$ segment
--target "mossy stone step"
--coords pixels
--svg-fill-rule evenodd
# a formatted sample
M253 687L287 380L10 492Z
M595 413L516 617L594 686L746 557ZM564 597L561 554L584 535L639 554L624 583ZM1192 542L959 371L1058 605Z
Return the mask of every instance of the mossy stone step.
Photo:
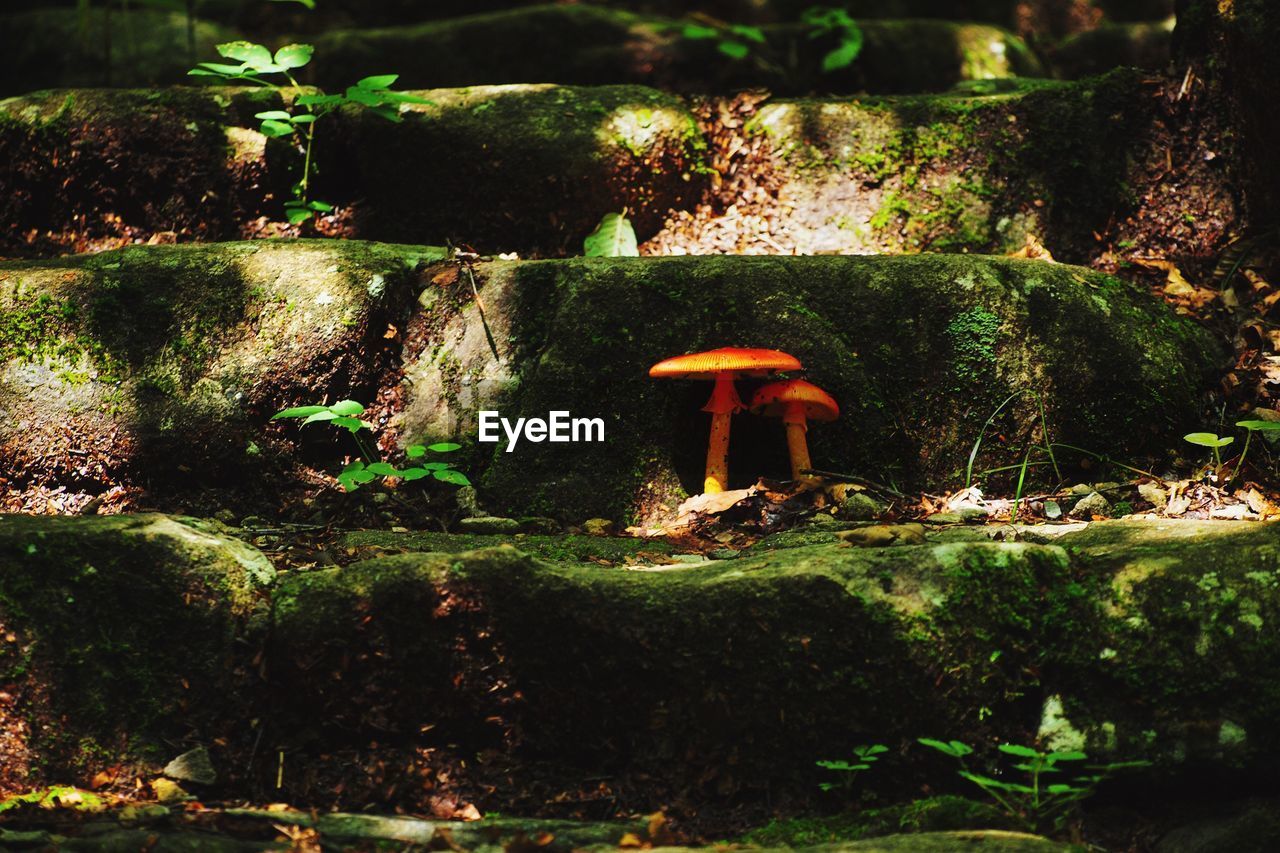
M1117 456L1155 451L1199 423L1201 389L1208 387L1222 357L1216 340L1136 287L1086 269L1035 261L957 255L787 258L709 257L480 262L471 267L486 310L482 319L470 279L431 247L339 241L259 241L244 243L141 247L53 261L0 263L0 404L22 416L0 423L0 455L16 474L13 487L79 482L95 494L115 484L146 485L162 500L179 500L211 488L229 495L298 484L292 428L265 428L271 415L286 406L349 398L369 403L388 382L403 383L404 409L393 426L405 440L462 440L460 464L482 485L482 503L513 517L550 516L575 524L594 517L620 520L663 513L700 484L706 442L705 386L648 380L647 367L670 355L734 343L781 348L795 355L843 407L841 419L810 430L812 456L824 468L931 487L957 481L985 420L1009 393L1040 392L1055 439ZM515 419L561 411L605 421L604 442L522 444L513 451L475 441L481 408ZM785 446L778 423L744 415L736 419L731 450L731 482L747 486L760 476L787 477ZM1039 408L1029 394L1012 405L1001 431L1020 440L1039 425ZM313 431L307 458L324 467L339 447ZM1009 450L984 453L980 465L1007 464Z
M992 25L924 19L862 21L864 44L856 63L830 73L821 70L822 57L836 45L835 39L813 41L809 29L797 24L766 25L762 31L765 45L755 50L796 59L770 62L731 58L717 50L716 40L686 38L682 21L590 5L549 4L385 29L332 30L317 37L312 81L324 87L340 87L368 75L396 71L405 87L424 88L506 83L643 84L680 92L726 92L762 86L777 92L883 93L941 91L962 80L1043 75L1041 63L1019 37Z
M1109 250L1095 235L1106 233L1139 251L1151 237L1137 224L1168 197L1144 166L1164 133L1136 71L1073 83L987 80L944 95L768 100L746 114L698 120L686 101L644 87L487 86L420 92L434 103L409 108L397 124L355 109L327 117L318 134L316 195L335 204L346 236L404 242L464 245L483 252L539 257L581 254L583 240L606 213L626 208L646 254L837 254L1018 251L1033 237L1062 261L1091 264ZM12 227L0 236L0 253L37 256L137 241L213 240L289 231L280 221L298 165L296 151L260 135L254 113L283 105L273 94L236 89L177 88L156 90L59 90L0 101L0 214ZM1150 251L1180 263L1213 255L1234 212L1226 187L1198 201L1179 197L1179 217L1192 221Z
M371 759L426 772L421 756L446 748L474 782L521 789L520 779L609 773L630 780L626 807L642 813L657 806L647 778L678 785L715 775L705 808L739 808L766 795L813 790L833 744L886 743L892 755L861 783L885 796L917 790L928 756L911 746L922 735L974 742L1041 742L1107 759L1143 758L1165 766L1212 766L1222 773L1268 766L1280 751L1273 725L1280 664L1267 627L1280 617L1280 527L1248 522L1103 522L1045 544L966 542L870 548L812 545L657 571L538 561L508 546L461 553L406 553L328 569L285 572L274 581L262 555L198 522L161 517L49 518L0 517L0 622L16 639L3 647L14 699L3 712L30 759L21 777L5 776L0 785L83 784L103 767L123 762L143 777L159 772L180 742L205 744L227 793L276 782L276 764L250 761L260 737L244 719L271 717L270 747L311 772L286 774L280 796L298 804L336 802L328 781ZM411 811L422 809L423 786L403 784L397 803ZM368 790L354 780L336 803L361 802Z

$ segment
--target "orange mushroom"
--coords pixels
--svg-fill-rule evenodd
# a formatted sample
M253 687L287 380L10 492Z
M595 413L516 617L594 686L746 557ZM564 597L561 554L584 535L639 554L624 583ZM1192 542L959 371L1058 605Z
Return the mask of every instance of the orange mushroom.
M649 368L649 376L653 378L697 379L714 379L715 385L709 401L702 409L713 415L705 469L704 493L724 492L728 478L728 450L731 416L745 408L734 386L734 379L742 377L764 377L776 372L800 370L802 366L797 359L783 352L767 349L734 348L730 347L669 358Z
M813 384L803 380L796 379L771 383L759 388L753 397L750 411L756 414L782 418L786 428L792 475L795 480L803 479L802 471L812 468L807 445L807 420L834 421L839 415L839 408L834 398Z

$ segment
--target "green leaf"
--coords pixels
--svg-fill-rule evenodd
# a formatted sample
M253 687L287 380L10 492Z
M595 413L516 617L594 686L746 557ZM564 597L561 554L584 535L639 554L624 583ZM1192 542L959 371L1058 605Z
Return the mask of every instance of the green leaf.
M217 45L216 50L222 57L238 60L254 68L261 68L273 65L271 52L265 46L242 40L238 40Z
M220 76L236 77L242 75L249 70L247 64L237 65L232 65L220 63L204 62L198 64L196 69L189 73L193 74L202 69L204 69Z
M311 61L314 51L314 46L306 44L289 44L281 48L275 53L274 60L275 64L285 69L293 69L305 66Z
M720 33L716 28L701 25L691 24L683 27L681 33L684 38L695 40L704 40L718 37Z
M1003 744L998 747L1000 752L1018 757L1029 758L1036 758L1041 757L1041 753L1034 749L1020 745L1010 744Z
M425 449L437 453L445 453L461 449L461 445L456 443L445 442L430 445Z
M927 738L918 738L918 742L926 746L956 758L961 758L973 752L972 748L961 742L957 741L952 741L947 743Z
M470 485L470 481L462 472L451 469L438 470L433 472L435 479L448 483L461 486Z
M265 136L273 138L278 138L290 135L294 133L294 128L292 124L276 120L269 119L262 122L260 130Z
M420 467L404 469L401 473L401 477L406 481L413 481L427 476L432 472Z
M420 444L416 444L406 447L405 452L406 456L411 459L415 459L423 457L426 453L426 447Z
M307 221L314 216L314 212L303 206L295 206L290 204L286 204L286 220L291 224L297 225Z
M1054 784L1047 786L1046 790L1048 794L1057 795L1069 793L1083 793L1086 789L1080 788L1065 784Z
M307 203L308 208L314 211L321 212L330 212L334 209L333 205L317 200L313 200Z
M601 220L594 231L584 239L584 256L589 257L635 257L639 255L637 240L633 227L629 220L619 213L608 213Z
M762 44L766 42L765 36L762 30L758 27L746 25L734 25L730 27L730 31L734 34L753 42Z
M378 475L385 476L395 476L399 473L395 467L385 462L376 462L368 465L366 470Z
M739 42L729 41L722 41L716 46L719 52L731 58L740 60L748 56L749 52L749 47L745 44Z
M1074 751L1057 751L1049 753L1048 757L1050 761L1074 761L1085 760L1088 758L1087 754L1081 751L1072 750Z
M272 416L272 420L283 418L298 418L307 417L322 412L328 411L327 407L316 405L306 406L288 408L279 412Z
M344 100L343 96L339 95L317 94L305 94L297 97L295 103L301 106L308 107L330 107L340 105Z
M851 765L844 761L816 761L816 765L825 769L840 771L847 771L851 769Z
M395 83L399 76L396 74L389 74L385 75L378 75L366 77L358 81L356 86L365 90L385 90Z
M847 67L853 63L861 53L862 45L861 36L857 40L851 39L844 39L839 46L825 55L822 62L822 72L829 73Z
M293 121L293 117L289 112L281 110L271 110L255 114L255 118L263 120L271 120L289 122Z
M1195 445L1212 448L1223 447L1230 444L1234 441L1234 437L1220 437L1212 433L1201 432L1184 435L1184 440Z
M1237 422L1235 426L1251 431L1280 431L1280 422L1261 420L1246 420Z
M314 422L334 421L338 416L328 409L322 411L314 413L306 418L303 423L304 426Z
M877 744L864 747L860 747L855 753L866 756L878 755L889 751L887 746Z
M343 400L332 405L327 409L336 415L343 416L357 416L364 413L366 409L363 405L358 402L351 400Z
M306 113L295 116L293 116L291 120L295 125L302 124L309 124L313 123L317 120L318 116L312 113Z
M363 429L372 429L372 425L355 417L340 416L332 419L333 425L345 428L354 434Z

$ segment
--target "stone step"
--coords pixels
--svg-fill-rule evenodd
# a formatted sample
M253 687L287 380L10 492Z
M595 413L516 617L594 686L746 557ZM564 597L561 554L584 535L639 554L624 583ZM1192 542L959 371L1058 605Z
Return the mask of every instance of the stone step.
M881 15L862 19L863 54L851 69L824 74L818 63L835 42L810 40L810 30L796 23L799 10L764 28L767 45L758 45L752 58L734 60L716 50L715 41L692 41L681 36L687 21L679 11L669 17L605 6L516 3L492 12L472 6L466 15L422 22L413 14L376 26L381 15L358 15L345 27L336 9L326 7L330 22L307 34L264 33L252 19L239 28L197 19L190 43L183 13L133 9L126 14L47 7L0 15L10 60L0 72L0 96L68 86L141 86L189 82L186 72L197 62L216 59L216 44L245 38L278 46L291 38L316 42L315 82L342 88L369 74L400 73L404 85L420 88L525 82L575 84L636 83L696 91L727 87L768 86L778 91L925 91L945 89L957 80L1039 74L1042 66L1020 37L996 26L955 16L911 14L898 21ZM311 16L289 16L294 26L313 24ZM730 16L725 20L737 24L745 18Z
M1182 768L1222 779L1273 765L1280 748L1274 727L1278 665L1267 627L1280 615L1275 526L1246 522L1106 521L1038 544L948 540L882 549L810 544L702 564L631 570L538 561L509 546L456 554L408 553L332 568L292 571L272 579L264 558L211 523L150 515L113 518L0 516L0 664L8 674L0 718L29 760L0 774L0 791L51 783L82 785L110 764L125 783L155 777L174 753L203 743L228 800L270 790L279 802L340 808L377 802L411 812L434 812L431 774L448 772L458 790L501 791L505 812L546 808L538 791L599 776L608 780L613 813L650 813L673 791L696 786L703 815L742 814L767 802L812 810L822 772L814 764L861 742L889 745L887 760L857 782L882 797L961 787L953 768L914 744L919 736L960 740L980 748L975 765L1000 741L1087 751L1094 760L1148 759L1168 781Z
M863 21L864 44L859 58L845 69L823 73L822 57L838 43L834 36L814 41L809 28L798 24L766 25L761 32L764 39L746 58L732 58L717 50L719 39L686 38L682 22L589 5L547 5L377 30L333 30L317 36L312 82L323 87L342 87L361 77L394 70L406 87L425 88L505 83L642 84L680 92L722 92L762 86L782 94L814 91L895 93L941 91L963 80L1043 75L1043 67L1021 39L992 25L925 19ZM531 42L540 45L536 52L526 49Z
M694 104L641 87L504 86L423 92L435 104L409 109L398 124L353 109L323 119L317 144L317 194L340 208L320 231L387 241L471 246L482 252L545 256L580 254L583 239L605 213L627 208L647 254L781 253L1006 252L1021 249L1032 235L1061 261L1117 264L1119 252L1204 264L1226 241L1239 216L1212 138L1191 137L1184 151L1205 193L1178 195L1164 177L1171 124L1136 74L1119 73L1081 83L976 84L972 91L947 95ZM280 222L302 155L259 134L253 113L282 106L269 92L180 88L115 92L67 89L0 101L0 218L11 226L0 235L0 254L45 255L115 246L125 242L215 240L299 232ZM1175 221L1152 237L1150 218Z
M329 399L387 400L373 414L388 452L401 440L456 438L467 443L466 465L496 511L569 520L638 517L700 489L706 434L704 384L648 380L647 367L671 355L728 345L784 348L802 360L810 378L838 398L843 418L811 430L812 456L827 468L930 489L957 483L985 420L1011 392L1040 392L1055 439L1119 457L1163 451L1171 440L1201 423L1201 391L1211 386L1222 355L1216 339L1134 285L1086 269L1037 261L957 255L779 258L709 257L480 262L466 269L442 261L442 249L343 241L261 241L245 243L139 247L53 261L0 262L0 404L12 416L0 420L0 458L9 490L61 485L78 490L74 505L114 485L152 488L155 500L183 501L209 489L251 493L258 485L300 484L290 430L262 428L277 409ZM560 410L605 421L605 443L521 445L511 454L475 441L479 409L493 409L514 420ZM743 415L730 452L734 484L788 473L779 424ZM986 456L991 467L1011 461L1037 426L1040 410L1028 394L999 423L1008 444ZM304 457L324 467L342 450L315 434Z

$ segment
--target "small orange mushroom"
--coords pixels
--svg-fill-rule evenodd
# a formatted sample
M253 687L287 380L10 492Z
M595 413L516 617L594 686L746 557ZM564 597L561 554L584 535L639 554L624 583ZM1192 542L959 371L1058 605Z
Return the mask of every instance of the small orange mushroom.
M734 386L734 379L742 377L765 377L777 372L799 370L802 366L794 356L775 350L731 347L669 358L651 367L648 375L653 378L712 379L716 382L710 398L703 410L713 415L705 469L704 493L724 492L728 478L728 451L731 416L745 408Z
M839 408L834 398L818 387L806 381L797 379L771 383L759 388L753 397L750 409L753 413L766 416L781 417L785 424L793 479L800 480L803 476L802 471L811 468L806 436L808 420L833 421L839 416Z

